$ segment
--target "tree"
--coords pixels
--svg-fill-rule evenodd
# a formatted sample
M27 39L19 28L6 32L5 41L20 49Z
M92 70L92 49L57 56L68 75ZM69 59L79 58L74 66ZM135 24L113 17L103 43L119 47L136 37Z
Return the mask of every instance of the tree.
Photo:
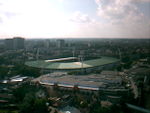
M44 99L35 99L33 109L34 107L34 113L48 113L48 110L46 104L46 100Z
M28 95L28 92L33 93L33 94L37 92L38 90L36 87L28 85L29 84L23 84L22 86L14 90L13 93L14 97L17 97L15 99L16 103L21 102L23 101L27 93Z
M29 94L25 94L27 95L25 96L23 101L21 105L20 106L20 112L23 113L29 113L33 112L33 106L35 98L34 94L32 93L27 93Z
M122 66L120 64L117 68L117 71L121 71L122 70Z
M9 69L9 68L1 66L0 67L0 79L2 79L6 76L7 76Z
M122 58L122 62L126 63L130 61L130 57L128 56L126 56Z
M27 93L20 107L20 112L23 113L49 113L48 110L47 106L46 105L46 99L42 99L41 97L41 99L37 98L36 97L34 93Z
M14 71L16 71L16 74L20 74L25 76L29 76L36 77L40 76L40 70L35 68L30 67L23 65L16 65L13 70Z

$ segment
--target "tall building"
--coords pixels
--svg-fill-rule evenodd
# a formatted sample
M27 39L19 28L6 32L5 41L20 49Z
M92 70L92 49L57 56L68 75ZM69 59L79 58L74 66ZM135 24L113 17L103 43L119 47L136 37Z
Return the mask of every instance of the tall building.
M5 39L5 45L6 49L11 50L13 49L13 39Z
M16 50L17 49L24 49L24 38L18 37L14 37L13 40L14 49Z
M19 37L15 37L12 39L5 39L5 45L6 49L11 50L15 49L14 50L20 49L24 49L24 38Z
M65 46L65 41L62 39L58 39L57 42L57 47L60 48Z
M44 44L45 48L49 48L50 46L50 40L45 40Z

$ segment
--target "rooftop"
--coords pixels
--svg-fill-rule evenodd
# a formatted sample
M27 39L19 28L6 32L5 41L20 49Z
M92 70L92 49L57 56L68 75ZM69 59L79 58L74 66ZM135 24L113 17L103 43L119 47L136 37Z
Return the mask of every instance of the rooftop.
M120 86L122 82L122 78L120 76L116 75L110 75L112 76L105 74L97 74L78 76L68 75L64 73L65 74L57 73L59 74L55 73L51 73L51 74L44 75L34 80L34 81L38 81L42 84L50 85L54 85L56 84L61 87L65 87L72 88L75 86L78 86L78 88L82 89L99 90L99 88L103 88L101 89L108 87L106 88L111 87L113 89L118 87Z

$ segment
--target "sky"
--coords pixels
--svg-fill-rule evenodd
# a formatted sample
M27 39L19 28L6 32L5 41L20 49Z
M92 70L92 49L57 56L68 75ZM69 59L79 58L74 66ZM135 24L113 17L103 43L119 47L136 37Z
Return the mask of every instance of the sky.
M10 38L16 36L21 36L27 38L66 38L64 37L71 38L79 38L77 37L86 38L144 38L150 38L150 0L0 0L0 38Z

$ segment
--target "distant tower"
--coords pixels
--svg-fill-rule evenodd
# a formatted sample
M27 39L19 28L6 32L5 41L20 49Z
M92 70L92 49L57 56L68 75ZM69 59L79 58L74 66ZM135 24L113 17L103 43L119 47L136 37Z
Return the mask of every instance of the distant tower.
M18 37L14 37L13 40L13 45L15 50L18 49L24 49L24 38Z
M87 47L91 47L91 43L89 41L87 45L89 46Z
M45 40L44 44L46 48L49 48L50 46L50 40Z
M5 39L5 45L6 49L11 50L13 49L13 39Z
M62 39L58 39L57 42L57 47L60 48L65 46L65 41Z

